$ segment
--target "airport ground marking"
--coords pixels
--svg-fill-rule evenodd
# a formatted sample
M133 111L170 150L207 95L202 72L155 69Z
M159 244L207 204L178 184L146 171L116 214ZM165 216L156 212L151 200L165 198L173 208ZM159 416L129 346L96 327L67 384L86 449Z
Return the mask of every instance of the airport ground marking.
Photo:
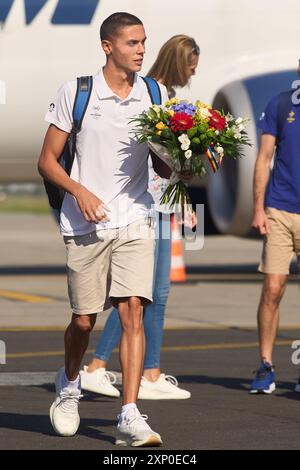
M180 326L176 326L164 327L164 331L195 331L193 330L204 331L232 330L239 331L257 331L257 326L249 325L242 325L238 326L228 325L216 325L204 324L202 325ZM67 324L63 326L0 326L0 332L63 332L67 329ZM287 325L283 326L279 329L279 333L285 331L300 330L300 324L296 324L292 325ZM95 326L93 329L94 332L102 332L104 328L103 326Z
M52 299L48 297L29 294L22 292L13 291L7 290L0 290L0 298L4 298L10 300L14 300L32 303L49 303L54 301Z
M246 342L242 343L216 343L199 345L183 346L166 346L161 348L162 351L167 352L182 351L211 350L238 349L251 348L258 347L258 342ZM12 359L17 358L24 358L43 357L64 356L65 351L61 350L62 351L45 351L31 352L9 353L6 354L7 359L10 358ZM288 340L278 340L276 343L277 346L290 346L293 340L292 338ZM85 353L93 353L95 349L88 349ZM118 352L118 349L114 349L113 352Z

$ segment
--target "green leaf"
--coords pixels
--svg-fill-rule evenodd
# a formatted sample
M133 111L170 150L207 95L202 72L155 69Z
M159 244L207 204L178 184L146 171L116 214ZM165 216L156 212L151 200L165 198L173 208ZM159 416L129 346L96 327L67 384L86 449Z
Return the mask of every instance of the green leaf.
M191 139L195 136L196 136L198 130L197 127L193 127L193 128L187 130L187 134L190 139Z

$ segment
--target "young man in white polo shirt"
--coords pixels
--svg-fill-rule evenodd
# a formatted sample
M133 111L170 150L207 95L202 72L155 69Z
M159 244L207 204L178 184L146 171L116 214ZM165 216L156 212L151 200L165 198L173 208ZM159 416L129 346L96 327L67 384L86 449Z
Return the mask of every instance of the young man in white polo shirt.
M117 428L116 444L138 446L161 445L161 437L150 428L137 409L136 402L141 377L145 343L143 328L143 306L152 301L152 286L154 243L154 230L149 215L153 197L148 193L148 149L146 144L138 144L131 131L130 119L152 106L144 80L136 74L141 68L145 51L145 33L141 20L127 13L115 13L104 21L100 30L101 43L107 58L106 64L95 77L92 92L81 129L77 136L76 153L70 177L57 162L72 128L72 112L76 90L76 80L67 83L60 88L46 116L50 126L46 134L38 166L43 177L66 191L61 211L60 224L66 247L69 296L72 309L72 320L65 333L65 367L58 372L56 382L56 399L50 409L51 424L58 434L66 436L75 435L79 425L78 403L81 396L79 374L80 364L88 344L89 334L95 323L97 314L107 308L107 298L118 308L123 330L120 346L120 359L123 377L123 404ZM165 165L153 156L153 164L156 172L167 178L171 172ZM163 102L168 100L166 88L160 85Z

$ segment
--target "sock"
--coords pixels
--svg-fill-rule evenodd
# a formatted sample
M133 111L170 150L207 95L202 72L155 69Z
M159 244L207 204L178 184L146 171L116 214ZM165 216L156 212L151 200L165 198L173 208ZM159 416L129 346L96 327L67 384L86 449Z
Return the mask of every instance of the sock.
M67 388L73 390L79 390L80 388L79 384L80 382L80 376L78 375L76 379L73 381L69 381L65 373L65 371L62 378L62 388Z
M265 365L266 364L270 365L273 370L273 364L264 357L263 356L262 361Z
M136 409L137 407L138 406L134 403L131 403L127 404L123 406L122 407L120 416L120 420L121 422L124 418L127 412L132 409Z

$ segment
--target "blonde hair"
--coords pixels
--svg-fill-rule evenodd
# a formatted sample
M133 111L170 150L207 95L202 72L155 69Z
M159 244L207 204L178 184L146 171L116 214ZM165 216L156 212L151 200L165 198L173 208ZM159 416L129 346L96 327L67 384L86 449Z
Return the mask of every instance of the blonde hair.
M192 63L193 56L199 56L200 52L199 46L198 46L193 38L185 35L175 35L166 42L161 48L155 61L147 75L150 77L160 81L165 85L169 93L170 94L174 93L174 87L184 87L188 82L189 77L187 69Z

